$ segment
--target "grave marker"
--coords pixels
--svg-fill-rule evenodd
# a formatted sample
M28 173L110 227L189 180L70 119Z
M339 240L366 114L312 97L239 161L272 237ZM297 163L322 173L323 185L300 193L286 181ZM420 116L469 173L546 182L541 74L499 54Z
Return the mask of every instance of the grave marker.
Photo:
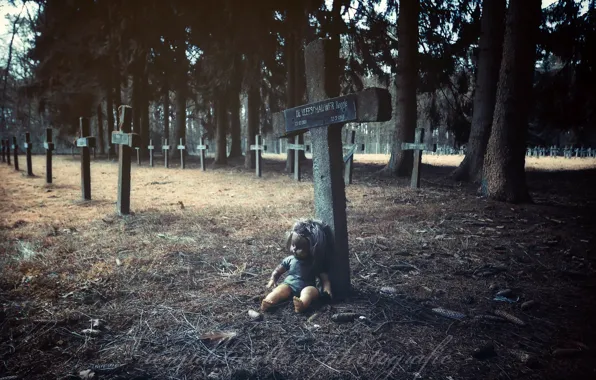
M44 147L46 150L46 183L51 185L52 181L52 152L54 149L54 145L52 141L52 128L46 128L46 142L44 142Z
M286 145L286 149L294 150L294 178L297 182L301 180L301 170L300 163L299 154L301 150L306 151L308 146L299 143L299 137L297 134L294 138L294 144L289 143Z
M424 128L416 128L415 137L415 143L402 143L402 150L414 150L414 161L412 174L411 181L411 188L420 188L420 177L422 157L422 150L435 150L435 145L433 145L431 149L427 149L430 147L423 143L424 135Z
M262 176L262 160L261 153L262 151L266 151L266 145L262 144L261 141L261 136L262 135L259 134L255 135L255 144L250 146L250 149L256 151L256 160L255 170L257 178Z
M154 166L153 159L154 150L154 146L152 143L152 139L150 139L149 146L148 145L149 155L149 166L152 167Z
M32 144L30 140L30 133L26 131L26 140L24 144L24 147L26 151L27 174L29 176L33 176L32 167L32 151L31 153L32 148Z
M355 143L355 139L356 131L352 130L350 134L349 141L343 149L347 151L346 156L345 154L343 158L344 164L344 185L352 184L353 164L353 157L357 147Z
M164 157L164 164L165 168L169 168L169 153L170 147L168 144L168 139L164 139L164 143L162 146L162 150Z
M14 136L12 137L13 141L12 148L13 149L13 153L14 167L16 171L19 171L18 154L18 146L16 136Z
M136 152L137 166L141 166L141 160L140 151L140 147L135 147Z
M5 154L6 154L5 140L3 139L0 140L1 144L1 148L2 162L6 162Z
M308 99L312 103L286 110L282 113L274 114L274 123L278 126L285 124L286 133L283 137L291 136L310 129L313 157L313 173L315 200L315 216L331 227L333 251L328 253L330 262L329 274L334 296L341 299L351 291L345 188L342 176L343 160L341 126L348 121L363 122L386 121L391 119L391 97L387 89L372 88L353 94L329 99L326 91L327 75L339 76L332 65L327 66L329 62L333 62L333 46L329 40L315 40L305 48L305 62Z
M82 196L83 200L91 200L90 152L89 148L95 147L95 137L88 135L90 134L89 119L84 117L80 117L80 138L77 139L77 147L81 147L81 182Z
M119 116L120 123L118 131L112 132L112 143L119 146L119 161L118 184L118 189L117 210L120 215L125 215L130 213L131 168L131 150L138 147L140 142L140 136L135 133L131 133L132 108L128 106L123 105L119 107L120 117Z
M9 139L5 139L6 156L7 164L8 165L10 166L11 164L10 152L10 148Z
M183 140L184 139L180 138L180 142L178 146L177 147L178 150L180 151L181 169L185 169L184 153L186 148L184 144L183 145Z
M205 144L204 141L203 137L199 137L199 144L196 149L199 150L199 153L201 170L204 171L206 170L205 165L205 153L207 149L208 151L208 145Z

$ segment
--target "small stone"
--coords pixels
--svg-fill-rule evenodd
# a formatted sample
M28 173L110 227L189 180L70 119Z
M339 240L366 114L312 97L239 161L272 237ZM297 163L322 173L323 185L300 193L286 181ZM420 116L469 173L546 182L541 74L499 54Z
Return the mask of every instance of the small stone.
M248 314L251 319L255 321L258 321L262 319L263 315L260 313L254 310L248 310Z
M380 290L381 293L388 294L394 294L396 293L396 289L393 287L382 287Z
M522 310L526 310L530 308L535 305L535 301L534 300L530 300L523 303L522 302L521 308Z

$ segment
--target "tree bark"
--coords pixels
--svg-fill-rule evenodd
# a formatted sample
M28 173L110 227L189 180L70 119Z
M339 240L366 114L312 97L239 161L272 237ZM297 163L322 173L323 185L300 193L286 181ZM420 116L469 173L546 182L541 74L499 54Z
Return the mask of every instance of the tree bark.
M114 121L115 121L114 115L113 92L114 90L112 86L112 82L110 79L108 82L108 87L106 90L106 103L107 125L107 135L109 147L109 151L110 157L115 156L115 145L111 143L111 132L116 129Z
M104 136L103 119L103 115L102 104L100 101L97 106L97 118L98 132L97 130L98 138L98 143L101 156L105 154L105 141Z
M227 164L226 140L227 126L228 121L227 118L227 114L226 99L225 94L220 93L215 103L216 121L217 125L216 130L216 151L215 156L214 165L223 165Z
M514 203L531 201L525 179L525 147L528 125L529 100L531 95L535 60L535 50L541 15L541 0L510 0L508 9L502 59L492 129L488 144L481 188L482 194L492 199Z
M170 138L170 94L169 83L167 79L167 73L166 78L164 82L163 95L163 102L164 122L163 120L164 129L163 134L164 134L163 138L169 140Z
M240 86L234 86L230 92L229 108L231 121L230 126L231 144L230 149L229 158L242 157L241 138L240 115Z
M177 48L177 52L178 74L176 90L176 111L175 134L175 139L172 145L174 146L179 144L181 137L186 144L186 109L187 75L186 75L188 68L186 56L186 42L182 40Z
M399 176L407 176L411 175L413 163L413 150L401 150L401 143L406 142L413 142L417 119L417 99L416 99L418 56L418 19L420 4L419 0L404 0L400 2L401 7L398 19L398 51L396 81L397 88L396 105L396 111L397 119L392 141L391 157L383 172L387 174Z
M296 91L296 75L297 57L296 52L297 48L295 35L296 31L296 18L298 10L295 6L290 6L287 12L287 16L288 34L286 35L285 52L286 74L287 81L286 88L286 108L291 108L297 106L295 97ZM286 173L292 173L294 166L294 153L290 150L286 150Z
M148 97L149 91L148 74L146 66L145 67L144 63L141 71L140 86L142 92L140 98L139 102L140 118L140 124L141 128L140 131L141 143L140 152L143 156L148 158L148 148L150 135L149 116L149 101Z
M464 159L453 174L454 179L461 181L468 181L479 182L481 178L484 159L492 124L495 105L503 45L506 4L506 0L483 0L481 31L479 46L479 55L471 130Z
M260 77L260 75L254 78L255 82L251 86L248 93L248 106L247 141L245 149L245 169L255 169L256 160L255 151L250 150L250 145L255 143L255 136L257 135L259 127L260 111L260 104L261 100L260 91L260 80L256 79Z

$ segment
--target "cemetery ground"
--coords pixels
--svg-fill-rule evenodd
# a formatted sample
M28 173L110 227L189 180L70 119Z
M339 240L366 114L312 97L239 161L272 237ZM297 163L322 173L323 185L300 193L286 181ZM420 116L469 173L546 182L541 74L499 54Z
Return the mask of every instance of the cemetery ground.
M201 173L193 156L183 171L175 158L166 170L158 157L155 168L132 166L131 216L121 217L115 213L117 190L117 162L91 160L92 201L81 202L79 157L54 156L54 185L44 185L45 159L35 155L32 179L0 163L0 378L73 379L93 375L95 379L350 379L517 379L587 379L596 377L596 317L594 264L596 221L596 162L592 159L528 158L528 183L535 204L504 204L477 197L475 186L456 183L446 177L462 156L424 156L420 191L409 189L410 179L389 179L376 175L388 156L355 156L354 183L346 188L353 297L343 301L322 302L304 315L295 314L290 303L253 320L247 310L258 310L270 273L286 255L284 235L297 218L313 216L312 171L304 170L304 182L295 182L283 172L281 156L264 154L263 178L255 178L254 171L243 169L240 162ZM466 315L461 320L432 311L439 307ZM332 320L332 315L345 312L357 317L341 323ZM520 319L496 317L501 310Z

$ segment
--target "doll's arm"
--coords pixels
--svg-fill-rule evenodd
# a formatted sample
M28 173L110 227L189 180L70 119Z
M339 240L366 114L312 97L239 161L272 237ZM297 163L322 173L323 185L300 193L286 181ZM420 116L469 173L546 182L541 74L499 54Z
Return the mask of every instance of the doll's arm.
M270 280L267 285L267 288L272 288L275 284L281 275L287 271L287 270L283 265L279 265L272 273Z
M330 298L332 298L332 294L331 285L328 274L326 273L320 273L319 277L322 283L323 289L324 292L328 294Z

